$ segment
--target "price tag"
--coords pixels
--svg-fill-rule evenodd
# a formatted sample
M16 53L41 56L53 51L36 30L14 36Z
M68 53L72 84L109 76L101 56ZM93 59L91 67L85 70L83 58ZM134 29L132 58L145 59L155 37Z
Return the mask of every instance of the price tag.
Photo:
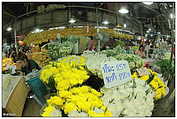
M123 84L130 80L131 80L131 74L129 66L127 61L121 60L123 61L114 61L112 62L108 61L101 64L102 72L104 80L105 87L108 88L109 88Z

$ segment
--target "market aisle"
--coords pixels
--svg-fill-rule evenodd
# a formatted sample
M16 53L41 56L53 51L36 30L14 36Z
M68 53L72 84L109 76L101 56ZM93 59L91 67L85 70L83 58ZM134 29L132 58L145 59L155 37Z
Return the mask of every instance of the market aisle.
M27 99L26 102L23 113L23 117L39 117L40 116L40 112L41 106L38 104L37 103L34 99Z

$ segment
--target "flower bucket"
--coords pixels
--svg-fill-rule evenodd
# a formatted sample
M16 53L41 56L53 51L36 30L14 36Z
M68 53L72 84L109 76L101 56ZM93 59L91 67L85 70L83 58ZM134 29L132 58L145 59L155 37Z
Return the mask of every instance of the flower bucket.
M34 72L36 73L32 72L34 73L28 75L28 80L26 81L30 87L32 91L38 99L42 104L45 104L46 101L44 97L48 92L47 88L46 87L43 83L39 78L38 72Z

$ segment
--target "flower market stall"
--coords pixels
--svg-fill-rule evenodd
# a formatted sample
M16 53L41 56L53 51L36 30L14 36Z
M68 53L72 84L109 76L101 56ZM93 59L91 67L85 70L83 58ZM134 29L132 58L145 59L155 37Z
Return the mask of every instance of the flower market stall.
M175 117L175 17L175 2L119 2L107 2L102 1L98 2L41 2L37 4L34 2L19 2L2 2L2 6L3 26L2 30L3 34L2 39L2 117L54 117L61 118L65 117L72 118L89 117L93 118L100 117L130 118L147 117Z
M56 61L50 63L43 68L40 75L40 79L49 87L51 87L49 84L53 83L53 87L56 91L47 101L47 103L42 110L41 113L42 116L60 117L64 116L73 117L132 117L144 117L151 116L154 107L154 103L158 100L166 96L168 89L165 83L161 77L155 72L150 69L143 68L143 64L136 66L136 71L131 74L131 80L121 85L116 86L111 88L104 87L104 82L101 67L101 63L108 61L119 61L115 58L102 53L91 52L87 51L81 56L74 56L74 55L61 58ZM93 86L98 83L97 87ZM131 59L127 62L131 63ZM134 66L129 69L135 68Z
M61 37L56 37L60 40L53 40L52 42L46 44L42 47L42 51L48 56L47 60L43 59L42 64L42 69L40 72L40 79L47 87L50 93L48 99L46 99L46 104L41 108L40 115L44 117L148 117L152 116L155 107L157 102L165 97L169 93L169 89L167 86L168 82L163 72L156 72L149 68L144 67L147 60L135 54L139 47L134 45L127 49L124 41L120 40L116 41L116 47L102 50L94 51L84 50L87 48L82 48L84 43L88 37L84 36L97 36L94 38L101 39L95 34L93 34L95 29L91 28L89 32L78 32L82 29L74 28L73 29L55 30L42 32L37 34L30 34L27 36L25 41L30 41L29 39L34 39L39 38L39 34L41 34L41 40L37 40L38 42L31 41L35 44L39 44L45 41L44 36L48 37L50 36L50 39L55 39L58 32ZM106 85L102 64L110 62L118 62L120 61L126 61L130 70L129 80L122 83L109 88ZM132 39L132 36L127 36L123 34L119 34L114 31L110 29L100 29L104 32L108 33L110 37L122 39ZM79 51L80 49L84 49L80 52ZM153 59L154 61L157 61L157 59ZM51 35L49 35L50 31ZM39 60L38 58L35 60ZM155 64L159 64L158 62ZM158 74L160 73L164 75ZM125 75L123 79L124 81Z
M153 114L159 101L165 99L168 95L172 93L172 88L168 86L168 81L174 77L174 75L169 76L166 70L168 69L170 74L174 74L174 66L171 66L166 54L159 59L153 58L151 64L147 65L146 64L149 60L145 57L141 57L135 53L140 47L134 45L127 47L126 44L121 38L132 39L125 36L119 36L120 39L116 41L115 47L101 50L86 50L87 44L84 39L90 40L90 37L75 35L75 29L69 31L74 32L73 35L63 36L62 32L60 32L62 37L57 36L57 39L43 44L40 50L33 51L27 55L29 59L35 60L42 68L37 74L31 74L31 76L39 80L31 87L32 91L37 95L41 93L36 101L43 107L40 110L40 116L47 117L151 117ZM3 60L3 71L5 72L9 71L12 73L16 64L10 59L7 58ZM122 72L114 72L113 64L118 69L126 65L127 69ZM37 85L43 87L48 96L45 99L42 93L42 89L34 89ZM113 31L109 29L104 29L110 36L115 38L115 35ZM96 36L97 41L106 42L100 39L100 37ZM119 68L117 63L121 62L127 62L127 64L120 64ZM44 42L42 37L37 44ZM108 86L108 82L116 82L110 85L112 86ZM108 71L110 76L105 78L105 76ZM31 79L27 76L25 81L29 80ZM30 38L32 34L31 34L25 38ZM156 67L160 68L160 71L154 68ZM113 72L111 76L109 72ZM106 63L105 67L102 66ZM34 41L30 41L35 44Z

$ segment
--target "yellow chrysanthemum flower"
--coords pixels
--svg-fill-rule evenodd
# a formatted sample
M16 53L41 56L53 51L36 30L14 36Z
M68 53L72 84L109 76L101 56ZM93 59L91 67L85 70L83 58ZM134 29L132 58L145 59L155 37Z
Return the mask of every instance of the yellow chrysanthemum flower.
M155 76L159 75L158 74L157 72L152 72L151 74Z
M141 76L140 79L143 80L148 80L149 79L149 75L143 75L145 76Z
M105 117L112 117L112 114L108 109L105 113Z
M68 91L62 90L64 91L59 91L59 96L63 98L70 98L72 94L70 91Z
M157 100L159 100L161 98L161 94L157 94L159 95L155 95L154 99Z
M131 74L131 78L134 79L138 78L137 72L134 72L132 76Z
M102 94L94 89L91 89L91 93L92 93L97 96L102 96Z
M157 84L159 83L154 80L153 79L150 83L150 87L151 85L154 89L158 89L159 85Z
M73 103L66 103L63 107L65 113L68 114L68 113L73 111L77 111L78 107Z
M55 105L61 106L62 104L63 106L64 100L57 96L54 96L52 97L48 100L47 101L48 104L50 105L54 104Z
M54 75L58 73L58 71L56 67L49 67L51 68L46 68L42 70L40 74L40 78L43 82L48 83L49 78Z
M41 116L46 117L52 117L51 113L56 109L52 106L51 105L47 106L44 110L44 111L41 115Z
M147 69L149 73L150 71L151 75L153 71L151 69Z

